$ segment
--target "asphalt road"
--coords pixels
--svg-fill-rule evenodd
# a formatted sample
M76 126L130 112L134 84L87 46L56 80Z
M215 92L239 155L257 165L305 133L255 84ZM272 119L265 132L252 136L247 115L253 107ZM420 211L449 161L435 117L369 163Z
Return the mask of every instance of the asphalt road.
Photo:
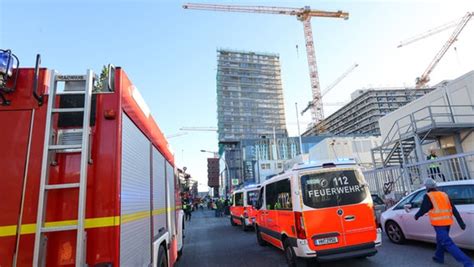
M287 266L283 253L278 249L271 246L261 247L256 243L256 237L254 231L243 232L240 227L231 227L229 217L215 218L212 211L193 211L192 220L186 223L186 233L183 254L176 267L200 267L215 266L224 267L237 266L241 267L246 266ZM337 262L321 264L325 267L356 267L389 266L417 267L424 266L430 267L451 266L462 266L453 259L450 255L446 255L445 266L431 261L436 245L422 242L410 241L404 245L396 245L392 243L384 235L383 243L375 256L365 259L354 259ZM465 251L469 256L474 260L474 251Z

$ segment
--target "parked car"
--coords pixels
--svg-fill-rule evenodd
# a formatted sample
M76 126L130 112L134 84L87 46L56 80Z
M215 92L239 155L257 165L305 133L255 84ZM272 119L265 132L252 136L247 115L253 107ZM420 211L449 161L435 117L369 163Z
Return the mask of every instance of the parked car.
M376 219L377 226L378 225L380 225L381 214L387 209L386 206L385 202L383 201L381 197L376 194L371 194L372 199L374 207L374 212Z
M421 188L405 197L395 205L381 215L381 222L383 229L387 234L390 240L395 243L401 244L407 239L419 240L427 242L436 243L436 236L433 226L431 228L428 213L421 217L417 221L413 218L418 211L426 192L426 188ZM474 180L467 180L463 181L459 181L438 183L438 189L447 193L466 224L466 228L463 232L456 221L451 227L450 235L454 242L460 247L474 250Z

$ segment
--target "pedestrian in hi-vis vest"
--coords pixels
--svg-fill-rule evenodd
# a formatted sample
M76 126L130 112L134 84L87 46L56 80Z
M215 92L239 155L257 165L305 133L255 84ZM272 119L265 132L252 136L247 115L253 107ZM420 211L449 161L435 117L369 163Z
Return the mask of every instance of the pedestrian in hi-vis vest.
M444 175L441 171L438 163L432 162L429 166L430 177L435 180L438 175L445 183L446 179ZM427 156L427 160L435 160L438 158L434 149L433 148L430 152L430 155Z
M430 178L425 179L425 185L427 192L423 199L423 201L419 210L415 215L415 220L422 216L428 212L431 223L436 233L436 237L437 245L434 258L432 258L435 262L443 264L444 262L444 252L446 251L450 253L456 260L464 265L464 267L473 267L473 264L469 257L464 254L456 245L449 236L450 227L453 223L453 216L455 217L461 229L465 230L466 226L456 208L452 203L447 194L436 189L436 182Z

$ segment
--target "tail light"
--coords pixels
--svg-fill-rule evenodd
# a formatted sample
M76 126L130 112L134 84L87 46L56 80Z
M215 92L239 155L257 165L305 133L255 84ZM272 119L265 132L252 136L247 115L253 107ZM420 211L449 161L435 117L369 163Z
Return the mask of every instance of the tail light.
M306 239L306 235L302 213L303 212L294 212L295 216L295 222L297 238L300 239Z

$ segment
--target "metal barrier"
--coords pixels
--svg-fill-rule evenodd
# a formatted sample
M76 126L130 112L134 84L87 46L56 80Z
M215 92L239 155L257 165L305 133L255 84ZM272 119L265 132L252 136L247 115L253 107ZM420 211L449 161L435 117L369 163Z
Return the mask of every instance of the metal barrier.
M364 172L365 177L371 192L383 196L394 199L396 202L405 195L423 186L423 182L427 177L431 177L438 182L474 179L474 151L472 152L452 155L448 156L440 157L435 160L428 160L412 164L408 164L404 166L395 166L370 170Z

